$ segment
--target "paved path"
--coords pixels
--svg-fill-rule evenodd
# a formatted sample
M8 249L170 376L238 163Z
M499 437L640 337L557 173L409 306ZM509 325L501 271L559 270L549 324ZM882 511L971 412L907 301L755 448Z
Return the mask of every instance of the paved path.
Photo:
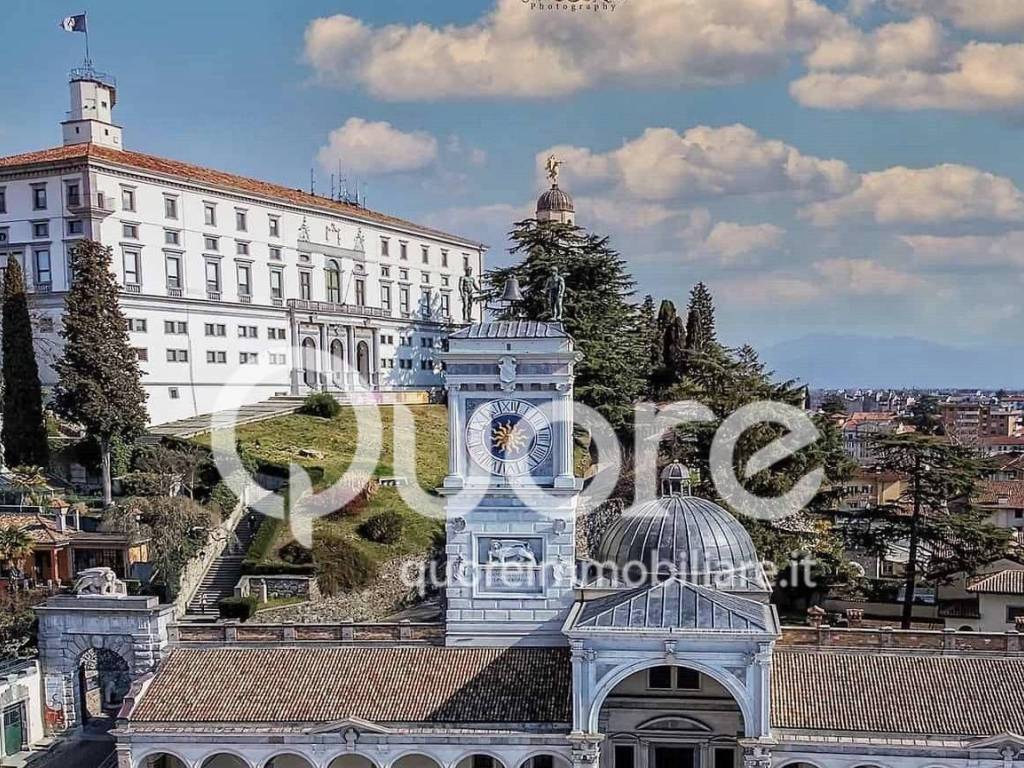
M104 718L87 727L79 734L72 738L63 739L57 742L46 752L34 754L25 761L26 768L99 768L114 755L115 742L108 732L112 725L112 720Z

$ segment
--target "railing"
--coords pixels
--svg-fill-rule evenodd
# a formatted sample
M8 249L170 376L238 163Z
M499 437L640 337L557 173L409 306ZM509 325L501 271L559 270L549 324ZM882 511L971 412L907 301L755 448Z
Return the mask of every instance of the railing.
M94 80L110 87L116 87L116 78L110 74L98 71L89 66L72 68L69 73L69 81L86 80Z
M38 282L34 284L34 289L36 293L50 293L52 289L52 284L49 280L44 282Z
M221 301L221 292L215 291L207 290L207 299L213 301Z
M123 287L123 291L127 293L136 294L141 294L141 285L136 283L126 283Z
M7 661L0 662L0 679L6 678L13 675L19 676L27 673L31 673L37 670L37 663L35 659L15 659Z
M405 642L421 644L434 644L443 642L445 628L439 623L415 623L367 624L355 623L333 624L257 624L248 622L237 624L183 624L171 625L172 637L177 643L186 644L268 643L291 642L319 643L323 644L377 642Z
M243 295L245 294L239 296L239 302L243 304L252 304L252 299L251 295Z
M98 192L68 200L67 205L69 212L76 214L92 211L92 212L109 214L114 212L115 208L114 203L114 199L101 192Z
M280 298L275 298L271 300L274 307L275 306L279 307L284 306L284 300Z
M902 651L926 654L948 652L983 652L1001 654L1024 654L1024 635L1014 631L998 632L957 631L952 629L936 630L900 630L889 627L875 628L840 628L822 625L818 627L784 627L781 638L777 642L776 648L811 650L822 647L855 649L861 652L880 651Z
M169 297L180 298L183 296L183 289L179 287L178 288L172 287L167 287L167 294Z
M316 301L301 299L288 299L287 304L289 308L303 311L358 315L369 317L389 317L390 313L380 308L330 302Z

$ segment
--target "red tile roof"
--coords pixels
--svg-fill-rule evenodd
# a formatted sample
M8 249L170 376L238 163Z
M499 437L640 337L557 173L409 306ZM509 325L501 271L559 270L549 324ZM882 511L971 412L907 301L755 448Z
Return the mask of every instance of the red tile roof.
M13 514L5 513L0 516L0 527L15 527L22 530L30 536L35 542L43 544L62 545L70 542L70 536L66 533L60 531L55 522L36 514Z
M982 576L972 581L966 588L968 592L987 594L1024 595L1024 569L1008 569Z
M475 248L484 246L473 241L349 203L336 201L272 183L138 152L116 149L90 144L76 144L0 158L0 169L28 165L47 164L86 159L152 173L207 186L215 187L303 207L319 209L355 219L413 231L429 236L452 240Z
M172 652L130 716L132 722L215 722L228 723L287 722L322 723L353 717L380 723L570 723L571 668L568 651L560 648L451 648L435 646L399 647L245 648L190 649L180 648Z
M1024 732L1024 709L1020 703L1020 691L1024 689L1024 657L947 656L906 654L775 651L772 672L772 724L777 728L825 731L964 736L984 736Z
M978 505L995 506L999 505L999 500L1004 498L1008 501L1000 506L1012 508L1024 508L1024 480L985 480L980 483L981 492L977 500Z

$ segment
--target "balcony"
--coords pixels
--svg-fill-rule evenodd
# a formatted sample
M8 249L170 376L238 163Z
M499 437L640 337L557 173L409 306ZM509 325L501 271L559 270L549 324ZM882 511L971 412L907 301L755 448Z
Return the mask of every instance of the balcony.
M213 290L207 289L206 295L208 300L215 301L221 301L221 292Z
M239 302L243 304L252 304L252 299L251 295L241 294L243 295L239 295Z
M167 296L175 298L181 298L183 295L183 289L179 287L172 287L168 286L167 291Z
M380 308L330 302L315 301L300 299L287 299L287 306L291 309L308 312L314 312L330 314L340 314L383 318L390 317L390 312Z
M52 283L49 281L44 281L35 283L34 288L35 292L41 294L46 293L50 293L52 290Z
M86 215L99 216L108 216L115 212L114 198L101 192L84 195L80 195L67 200L67 209L70 214L76 216Z
M141 285L137 283L125 283L122 288L123 292L133 294L141 294Z

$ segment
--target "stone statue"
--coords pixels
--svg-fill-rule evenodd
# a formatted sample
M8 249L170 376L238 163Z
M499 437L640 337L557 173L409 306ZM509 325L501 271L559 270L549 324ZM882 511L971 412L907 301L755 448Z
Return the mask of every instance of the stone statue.
M304 216L298 230L298 239L309 241L309 228L306 217Z
M73 590L76 595L123 596L127 594L126 584L118 579L113 569L106 567L95 567L82 570L77 575Z
M472 266L467 266L464 275L459 278L459 289L462 302L463 322L468 323L472 323L472 311L473 305L476 300L479 289L479 285L473 274Z
M547 159L545 166L547 176L553 186L557 185L559 170L564 161L557 160L554 154L550 154Z
M517 359L508 355L499 359L499 377L500 387L502 391L509 392L514 391L517 372Z
M564 302L564 296L566 288L565 280L556 266L545 283L544 289L547 297L548 308L551 314L551 319L555 321L561 321L563 318Z
M359 251L365 251L365 237L361 227L359 227L355 235L354 242L354 250Z

